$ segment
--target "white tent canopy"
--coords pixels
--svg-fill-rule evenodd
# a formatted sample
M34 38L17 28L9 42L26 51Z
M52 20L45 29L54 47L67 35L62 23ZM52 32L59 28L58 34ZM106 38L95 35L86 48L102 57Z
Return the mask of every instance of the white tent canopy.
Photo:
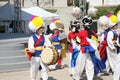
M35 6L35 7L26 8L22 8L21 15L21 20L29 20L32 15L33 17L33 15L42 17L44 20L50 20L55 17L56 19L56 17L59 18L59 15L54 13L49 12L39 7ZM15 17L14 13L15 11L14 10L14 6L7 3L8 4L4 4L6 5L0 7L0 20L14 20L14 15Z
M29 21L32 16L38 16L42 17L42 18L45 22L45 32L47 30L47 26L50 24L52 19L55 18L59 18L59 15L54 13L51 13L39 7L32 7L30 8L22 8L22 11L21 16L22 20L28 20ZM26 33L30 33L29 32L28 28L24 27L26 28ZM28 26L28 23L24 24L27 26Z
M22 11L22 20L26 20L27 19L28 20L31 16L30 15L40 16L41 17L45 20L51 20L53 18L59 18L59 15L54 13L49 12L41 8L36 6L36 7L27 8L23 8ZM29 14L29 15L28 16L28 14Z

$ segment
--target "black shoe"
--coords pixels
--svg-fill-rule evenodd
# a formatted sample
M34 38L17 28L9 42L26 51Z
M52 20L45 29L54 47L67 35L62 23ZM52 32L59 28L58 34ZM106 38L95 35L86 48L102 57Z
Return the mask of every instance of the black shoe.
M40 72L42 68L40 64L39 69Z
M73 74L70 74L70 77L73 77Z
M104 76L105 74L106 76L111 74L107 73L109 72L104 72Z

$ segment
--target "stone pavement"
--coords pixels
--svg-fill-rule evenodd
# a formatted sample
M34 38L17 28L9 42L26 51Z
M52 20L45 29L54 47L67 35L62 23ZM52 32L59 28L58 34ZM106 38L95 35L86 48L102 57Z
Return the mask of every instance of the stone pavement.
M29 71L29 69L24 70L18 71L8 72L0 73L0 80L30 80ZM47 80L73 80L72 77L70 77L68 66L67 66L63 69L58 69L54 71L50 71L49 74L49 79ZM100 74L93 79L95 80L112 80L112 75L106 76L102 76L104 75ZM64 63L67 65L68 65L69 59L69 55L66 56L68 57L64 59ZM41 77L41 72L38 72L37 79L35 80L42 80L40 79ZM84 79L82 80L87 80L85 76L84 75Z

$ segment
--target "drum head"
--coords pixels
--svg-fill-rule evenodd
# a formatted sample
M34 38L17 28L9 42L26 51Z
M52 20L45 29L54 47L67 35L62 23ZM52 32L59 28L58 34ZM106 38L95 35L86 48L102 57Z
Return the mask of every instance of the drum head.
M46 48L44 49L43 50L41 54L41 58L44 64L50 64L52 62L54 54L53 56L53 52L51 48Z

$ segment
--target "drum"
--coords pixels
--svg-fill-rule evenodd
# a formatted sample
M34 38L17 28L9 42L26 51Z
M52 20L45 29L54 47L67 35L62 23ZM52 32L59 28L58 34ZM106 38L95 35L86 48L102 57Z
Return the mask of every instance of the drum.
M44 48L41 54L41 59L43 63L48 65L52 65L56 63L57 63L59 55L58 54L57 50L54 49L54 48L48 47L50 48Z

